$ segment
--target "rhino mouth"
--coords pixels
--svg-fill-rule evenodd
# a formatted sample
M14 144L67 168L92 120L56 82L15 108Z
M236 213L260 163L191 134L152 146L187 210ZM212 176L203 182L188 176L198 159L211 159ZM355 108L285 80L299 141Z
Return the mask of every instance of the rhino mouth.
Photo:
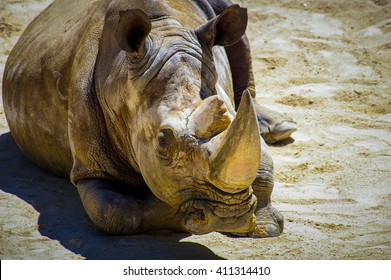
M223 232L227 232L244 233L252 231L255 225L255 215L254 215L257 199L252 193L252 189L250 188L237 194L225 194L222 197L219 189L219 194L214 196L213 199L199 197L188 200L181 206L181 210L184 214L184 224L187 230L195 234L203 234L214 231Z

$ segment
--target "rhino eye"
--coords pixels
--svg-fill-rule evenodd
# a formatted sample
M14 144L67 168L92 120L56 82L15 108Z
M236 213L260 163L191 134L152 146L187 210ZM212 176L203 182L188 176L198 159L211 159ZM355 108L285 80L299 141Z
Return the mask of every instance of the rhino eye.
M159 158L166 161L171 159L176 146L176 139L172 130L173 129L167 128L169 129L161 129L157 135L157 139L158 145L157 154Z
M169 145L169 141L166 136L163 132L159 132L158 135L158 142L160 147L164 148L168 146Z
M158 143L161 148L165 148L175 143L176 140L174 134L173 130L170 128L164 128L160 130L157 136Z

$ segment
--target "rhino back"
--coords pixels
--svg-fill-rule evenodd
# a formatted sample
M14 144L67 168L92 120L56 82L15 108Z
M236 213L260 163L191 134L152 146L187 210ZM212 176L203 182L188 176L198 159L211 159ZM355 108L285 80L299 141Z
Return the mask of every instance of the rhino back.
M87 35L94 28L90 25L97 22L91 18L103 18L102 12L109 1L93 0L88 1L66 0L57 0L39 15L25 30L9 56L4 74L3 85L3 98L4 108L12 136L25 154L34 162L42 167L62 176L68 176L72 165L72 159L69 146L67 122L68 116L68 99L75 55L80 47L81 38Z

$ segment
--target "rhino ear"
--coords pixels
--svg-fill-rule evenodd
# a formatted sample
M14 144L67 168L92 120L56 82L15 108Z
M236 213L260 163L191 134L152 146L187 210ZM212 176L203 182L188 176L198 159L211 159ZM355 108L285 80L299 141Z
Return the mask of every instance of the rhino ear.
M237 42L244 34L247 26L248 18L247 13L247 9L242 8L238 5L232 5L224 10L221 14L214 18L210 20L196 29L196 33L200 40L206 43L211 47L215 46L213 45L227 46L231 45Z
M133 10L119 11L119 19L115 35L116 40L120 48L125 51L137 58L144 52L146 39L151 29L151 22L148 16L142 11L138 9L131 9Z

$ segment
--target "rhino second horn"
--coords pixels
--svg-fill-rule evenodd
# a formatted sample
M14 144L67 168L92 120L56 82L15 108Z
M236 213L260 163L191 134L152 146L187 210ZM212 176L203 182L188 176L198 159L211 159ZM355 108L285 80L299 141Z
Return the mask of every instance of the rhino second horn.
M219 96L215 95L209 97L202 101L198 107L194 111L191 115L189 120L190 126L194 133L197 137L203 139L210 138L226 130L229 125L231 121L227 113L227 109L223 100Z
M211 148L212 153L210 159L210 180L215 186L224 191L230 193L237 193L249 187L256 177L260 162L261 156L260 134L256 114L250 93L246 90L243 94L236 116L228 128L227 131L213 138Z

